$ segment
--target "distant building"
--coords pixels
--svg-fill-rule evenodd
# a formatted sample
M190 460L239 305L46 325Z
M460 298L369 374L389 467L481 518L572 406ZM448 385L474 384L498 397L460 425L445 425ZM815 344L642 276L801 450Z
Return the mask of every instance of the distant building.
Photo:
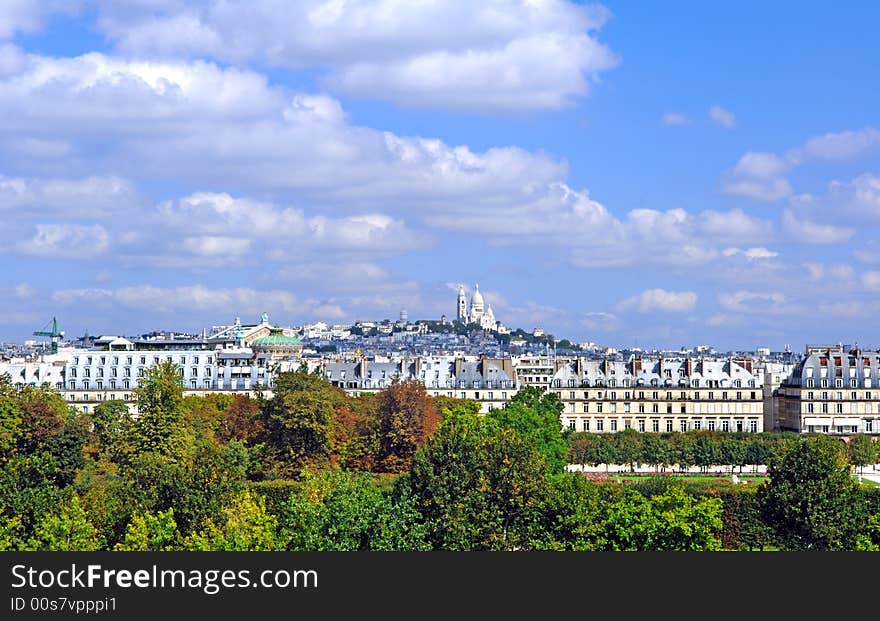
M491 305L486 306L482 295L477 284L473 295L471 299L470 308L468 308L466 293L462 284L459 289L457 300L457 319L463 323L467 324L474 323L479 324L482 329L497 331L498 324L495 318Z

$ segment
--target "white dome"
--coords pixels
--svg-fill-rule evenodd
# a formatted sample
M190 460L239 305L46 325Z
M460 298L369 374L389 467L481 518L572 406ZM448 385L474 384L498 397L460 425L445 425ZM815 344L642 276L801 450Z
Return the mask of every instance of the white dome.
M479 290L479 285L476 285L474 293L472 297L472 305L477 306L483 306L484 300L482 295Z

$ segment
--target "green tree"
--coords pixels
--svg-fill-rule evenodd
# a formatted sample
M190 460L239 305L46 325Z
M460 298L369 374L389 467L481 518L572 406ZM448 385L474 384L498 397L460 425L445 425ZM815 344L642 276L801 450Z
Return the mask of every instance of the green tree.
M177 525L173 516L173 507L166 510L153 514L149 512L133 515L122 541L113 548L118 551L161 551L174 549L174 542L177 535Z
M371 475L362 472L330 471L316 473L307 469L302 472L300 488L291 494L280 511L281 539L289 550L311 551L404 550L423 550L429 548L425 536L425 529L404 484L393 494L384 493L374 482Z
M547 493L541 499L537 506L538 524L531 545L534 549L555 550L589 551L600 549L604 533L601 517L602 511L602 500L599 493L598 486L581 474L569 473L550 476Z
M546 492L546 462L531 442L511 429L501 427L495 420L474 414L472 410L463 409L456 411L445 410L443 421L432 439L414 457L409 479L417 510L423 515L428 527L428 537L435 549L467 550L507 550L528 548L534 539L535 510Z
M745 463L753 465L755 472L759 465L766 465L770 457L770 451L766 443L756 439L751 441L746 445L745 456Z
M858 486L852 479L847 457L839 441L825 435L784 442L777 447L768 464L769 482L762 484L758 491L762 513L766 522L775 530L781 542L786 548L796 550L847 550L855 548L857 535L864 531L865 510Z
M640 433L635 430L630 428L613 435L617 451L617 457L620 462L629 466L631 472L635 470L635 466L642 453L642 437Z
M558 473L563 471L566 465L567 449L566 441L563 437L560 417L563 407L558 394L550 392L545 393L539 388L530 386L519 391L503 408L492 410L487 416L497 421L501 427L514 430L521 436L530 440L544 457L551 472Z
M115 445L121 438L129 430L132 420L128 407L123 400L109 400L100 403L94 407L92 416L93 432L99 449L104 450Z
M265 499L261 496L247 490L233 497L231 504L223 510L219 524L209 517L201 530L190 535L184 541L184 548L188 550L209 551L269 551L278 549L278 519L266 510Z
M666 438L657 433L648 433L643 435L641 449L640 461L655 467L655 470L659 472L661 468L665 471L666 467L670 464L673 458L670 443Z
M12 384L9 374L1 374L0 379L0 461L5 460L10 455L17 445L22 426L22 414L18 399L18 391Z
M273 468L282 476L290 476L299 471L302 466L326 461L331 453L334 435L335 409L346 402L345 393L335 388L321 376L300 371L282 373L276 378L273 398L265 403L267 438L271 456L274 461Z
M721 440L720 447L721 460L725 464L731 466L731 473L735 467L739 466L739 471L742 472L742 468L747 462L747 446L742 439L734 437L726 437Z
M178 456L183 440L181 436L183 416L181 405L183 398L182 372L178 366L169 360L147 368L139 379L138 386L134 392L137 402L138 416L133 427L132 445L137 452L154 452L168 456Z
M877 458L876 453L876 446L871 437L863 434L858 434L851 439L847 447L848 453L849 463L853 466L859 469L860 474L863 472L864 466L874 464Z
M37 525L34 535L28 543L29 550L54 551L92 551L101 549L101 544L97 531L86 515L82 507L78 496L73 494L59 506L57 510L45 516Z

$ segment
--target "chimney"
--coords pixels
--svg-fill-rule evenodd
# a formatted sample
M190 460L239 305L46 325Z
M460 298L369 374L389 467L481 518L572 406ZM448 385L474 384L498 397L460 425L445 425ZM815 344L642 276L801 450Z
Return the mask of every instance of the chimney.
M584 374L584 361L583 357L579 356L576 359L576 373L577 377L582 378Z
M457 381L460 374L463 360L457 356L454 361L453 370L453 375L456 381Z
M641 372L642 368L642 359L641 354L634 354L631 360L631 372L634 376Z
M693 371L693 361L689 356L685 358L685 374L688 378L692 375Z
M356 371L360 378L367 378L367 362L366 358L362 358L357 364Z

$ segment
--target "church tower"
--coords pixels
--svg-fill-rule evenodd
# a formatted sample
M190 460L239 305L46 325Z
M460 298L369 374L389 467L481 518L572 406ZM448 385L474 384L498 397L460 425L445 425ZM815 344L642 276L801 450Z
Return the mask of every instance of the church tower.
M458 301L457 314L457 319L463 323L467 324L468 323L466 294L463 285L460 285L457 301Z

